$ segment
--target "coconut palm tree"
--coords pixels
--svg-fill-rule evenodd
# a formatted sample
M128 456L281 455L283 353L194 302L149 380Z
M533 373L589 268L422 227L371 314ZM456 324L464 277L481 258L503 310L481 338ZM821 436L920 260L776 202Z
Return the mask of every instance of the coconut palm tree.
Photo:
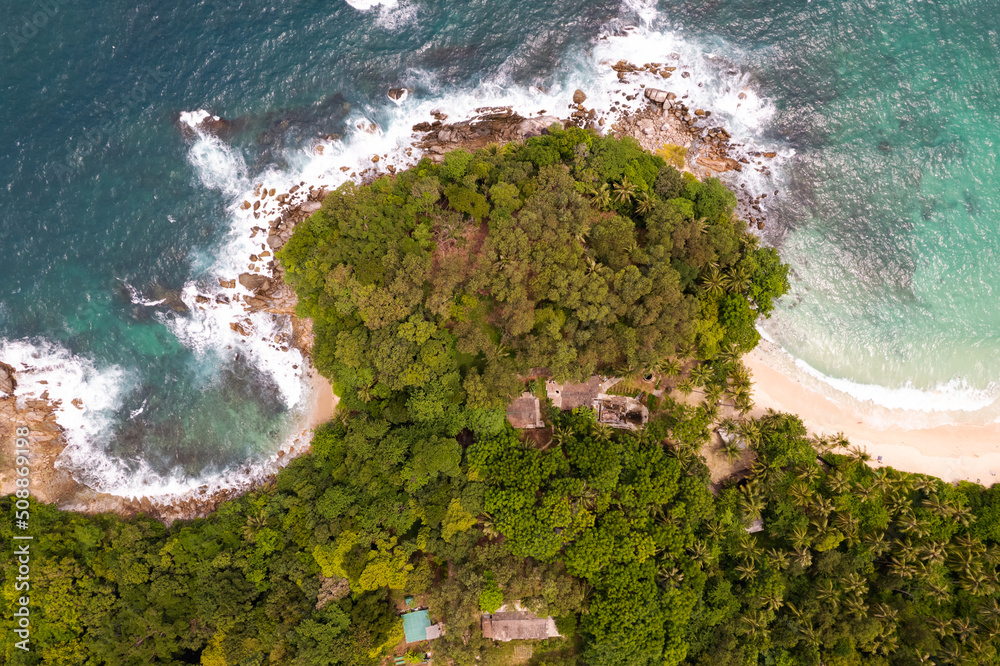
M676 358L668 357L653 364L649 369L651 372L658 373L666 377L674 377L680 374L681 368L681 364Z
M618 183L613 186L614 198L617 203L628 203L634 196L636 189L635 185L629 182L628 178L626 175L619 184Z
M751 278L745 267L741 265L729 273L726 277L726 290L732 293L744 293L749 287L751 283Z
M710 380L712 375L712 370L706 363L699 363L689 372L689 380L698 386L706 386Z
M889 544L885 541L885 533L881 531L874 531L865 535L864 539L864 543L866 547L874 556L878 557L889 548Z
M594 198L594 204L598 209L605 210L610 208L612 200L611 191L607 183L602 183L600 187L591 189L591 193Z
M941 638L952 635L953 629L951 622L936 616L931 616L927 619L927 623L934 632Z
M969 619L962 617L956 617L950 620L954 631L954 635L958 637L960 641L965 642L966 639L975 632L975 626Z
M714 560L714 556L711 550L705 542L697 539L688 549L692 559L697 562L703 567L708 565Z
M737 460L741 456L741 451L737 442L733 437L727 440L723 440L722 447L722 451L726 457L727 461L731 464Z
M642 216L646 216L652 211L655 206L655 200L646 192L641 192L636 199L636 212Z
M776 611L783 606L784 602L782 598L777 593L770 593L763 596L761 600L765 608L771 611Z
M806 569L812 564L812 556L811 551L807 548L803 547L794 549L794 560L801 568Z
M806 547L811 541L808 528L806 526L799 524L795 524L789 531L788 536L791 543L796 549Z
M702 278L702 288L706 294L712 297L719 297L725 292L726 280L722 273L715 267L711 267L708 271Z
M691 394L694 390L693 384L689 380L686 380L679 382L676 388L682 395L687 396Z
M756 567L752 560L747 560L735 566L735 570L739 573L739 578L742 580L750 580L756 576Z
M779 550L776 548L770 548L766 553L768 562L777 569L782 570L787 569L790 563L789 556L785 551Z

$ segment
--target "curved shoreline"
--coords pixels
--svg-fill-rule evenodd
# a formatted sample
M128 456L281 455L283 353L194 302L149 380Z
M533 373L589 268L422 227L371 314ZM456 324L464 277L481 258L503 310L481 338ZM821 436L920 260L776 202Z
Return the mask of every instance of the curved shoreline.
M810 433L827 436L843 433L853 445L860 445L873 457L868 463L874 467L889 466L902 471L931 475L950 482L967 481L991 486L1000 479L1000 423L924 425L918 422L911 429L895 424L875 423L872 417L846 401L839 401L798 380L775 362L776 346L763 339L759 346L742 359L753 375L753 398L756 416L768 408L798 415ZM886 410L898 417L904 417L909 413L902 410Z

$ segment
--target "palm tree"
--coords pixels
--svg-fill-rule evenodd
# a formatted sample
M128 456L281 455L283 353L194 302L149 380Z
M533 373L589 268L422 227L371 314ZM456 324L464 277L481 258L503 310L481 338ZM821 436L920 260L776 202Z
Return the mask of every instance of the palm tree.
M655 205L654 199L646 192L642 192L636 199L636 212L641 215L644 216L648 215L653 209Z
M871 460L871 456L863 447L859 446L853 446L849 448L849 454L852 460L856 462L866 462Z
M852 614L859 618L864 617L867 611L867 606L861 598L852 596L847 599L844 603L845 608Z
M888 605L880 603L876 603L872 608L873 616L889 625L894 625L898 616L898 610Z
M591 188L591 193L594 198L594 203L596 207L603 210L607 210L610 207L612 199L611 195L611 191L607 183L602 183L599 188Z
M627 175L621 182L614 185L613 188L615 201L619 203L625 203L630 202L636 191L635 185L629 182Z
M716 267L711 267L707 273L702 279L702 287L706 294L712 297L720 297L724 292L726 283L725 278Z
M594 423L591 427L591 433L594 439L599 442L609 442L612 436L613 432L612 428L607 423Z
M657 572L657 582L664 588L679 588L683 581L685 575L676 567L661 567Z
M771 611L777 611L784 603L782 598L777 593L771 593L762 597L762 600L764 607Z
M681 394L686 396L691 394L695 388L689 380L685 380L677 384L676 388Z
M693 560L699 563L699 565L704 566L710 564L714 557L710 549L704 541L697 540L688 549Z
M689 374L690 381L699 386L705 386L711 378L712 370L706 363L700 363L693 368Z
M777 569L782 570L787 569L790 563L788 554L784 551L775 548L767 549L767 558L768 562Z
M726 286L727 290L733 293L743 293L748 289L751 283L751 279L749 274L744 266L739 266L728 274L726 278Z
M801 568L806 569L811 565L812 561L811 551L807 548L803 547L794 549L794 560Z
M665 377L674 377L680 374L681 368L681 364L677 359L670 357L671 358L662 359L651 366L649 370L661 374Z
M799 631L803 638L811 645L818 645L819 641L819 632L816 630L811 621L799 625Z
M967 619L963 617L956 617L951 620L952 625L954 628L954 634L958 636L960 641L964 642L975 630L974 625Z
M756 566L752 560L747 560L735 567L736 571L739 572L739 578L742 580L749 580L756 576Z
M874 556L878 557L889 548L889 544L886 542L884 532L878 531L874 531L865 535L864 542L866 547Z
M719 359L727 364L735 364L739 359L741 355L741 351L739 346L736 342L732 342L724 348L719 354Z
M808 528L806 526L799 524L795 524L789 531L789 539L794 547L797 549L802 548L809 544L811 540L809 534Z
M836 589L832 581L828 579L822 579L816 587L815 590L817 598L824 602L831 603L836 608L839 602L839 593Z
M727 440L723 440L722 446L722 450L726 457L728 462L731 464L737 460L741 456L741 451L738 444L734 438L731 438Z
M927 621L932 630L941 638L945 637L952 634L952 626L950 620L945 620L936 616L930 616Z

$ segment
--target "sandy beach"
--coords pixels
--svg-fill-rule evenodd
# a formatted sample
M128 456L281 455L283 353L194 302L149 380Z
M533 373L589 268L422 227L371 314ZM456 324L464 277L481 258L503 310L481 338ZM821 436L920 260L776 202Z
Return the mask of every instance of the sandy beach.
M875 467L890 466L903 471L932 475L950 482L969 481L989 486L997 481L1000 470L1000 424L957 424L929 425L922 414L896 410L892 420L886 418L886 410L864 403L819 384L818 380L795 370L794 366L782 359L783 352L771 343L761 340L761 345L743 359L753 376L753 396L756 416L769 408L798 415L812 434L832 435L842 432L853 444L863 446L872 457L870 464ZM909 417L913 427L903 426Z
M313 429L333 418L339 399L333 392L331 384L312 367L310 373L310 380L312 387L311 405L305 425L309 429Z

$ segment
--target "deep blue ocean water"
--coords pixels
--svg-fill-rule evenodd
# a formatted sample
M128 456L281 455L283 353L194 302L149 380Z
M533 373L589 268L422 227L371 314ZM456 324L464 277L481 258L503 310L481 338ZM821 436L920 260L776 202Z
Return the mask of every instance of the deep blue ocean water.
M768 2L473 1L407 0L381 5L354 0L270 2L103 3L96 7L67 0L45 4L9 4L0 37L0 180L5 188L0 209L0 358L32 366L22 388L61 397L70 440L64 463L88 484L124 493L183 490L241 465L263 461L290 437L308 395L298 364L262 343L249 347L228 329L222 313L201 313L190 298L245 269L248 227L235 208L259 181L290 184L323 172L334 183L341 164L370 164L370 153L400 154L410 125L436 107L454 113L497 102L556 113L579 85L595 100L617 94L603 58L623 56L638 62L679 60L694 76L669 81L719 113L736 137L782 152L773 177L747 180L757 191L776 189L767 236L794 266L794 291L764 330L788 351L846 388L886 401L944 396L961 408L991 404L1000 356L1000 262L997 152L1000 106L997 6L988 2L843 2L788 0ZM177 114L201 108L233 121L233 132L222 139L181 135ZM395 85L414 90L399 107L384 96ZM176 313L166 304L183 296L190 310ZM376 136L357 129L363 121L379 126Z

